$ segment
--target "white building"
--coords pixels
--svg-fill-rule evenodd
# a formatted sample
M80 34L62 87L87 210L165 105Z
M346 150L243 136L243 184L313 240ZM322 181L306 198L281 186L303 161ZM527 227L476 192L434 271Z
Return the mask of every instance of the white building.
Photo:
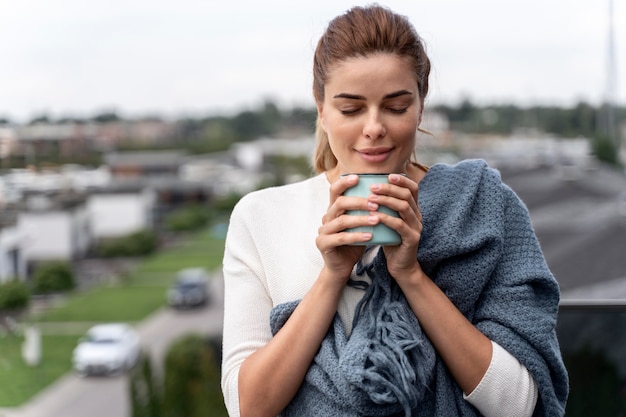
M146 187L132 187L114 188L110 187L92 192L87 199L87 212L90 223L90 234L96 241L100 239L119 237L142 230L152 228L154 224L154 215L156 200L156 195L153 189Z
M35 262L51 260L71 260L84 256L90 248L92 241L89 229L89 219L87 209L83 199L78 198L66 199L43 194L33 194L25 197L25 207L18 215L17 227L24 240L23 246L25 261L30 262Z

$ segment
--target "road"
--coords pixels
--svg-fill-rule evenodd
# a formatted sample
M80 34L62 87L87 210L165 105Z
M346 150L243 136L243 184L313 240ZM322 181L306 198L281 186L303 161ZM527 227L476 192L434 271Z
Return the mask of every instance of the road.
M82 378L71 372L60 378L54 383L27 403L18 408L0 409L0 417L130 417L129 386L128 376ZM155 364L160 363L170 343L176 339L188 333L197 333L205 335L221 335L223 315L223 281L218 274L210 282L213 299L208 306L198 310L178 311L167 308L161 309L136 326L139 333L144 351L150 354Z

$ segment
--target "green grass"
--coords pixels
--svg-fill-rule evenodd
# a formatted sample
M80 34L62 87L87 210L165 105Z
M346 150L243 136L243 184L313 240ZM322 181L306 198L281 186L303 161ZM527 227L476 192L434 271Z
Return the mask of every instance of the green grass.
M148 272L155 272L162 273L167 271L174 272L182 268L189 267L203 267L210 271L221 266L224 248L224 241L212 237L210 233L206 232L202 232L190 237L188 241L181 245L147 259L139 266L136 272L142 274Z
M41 365L33 367L27 365L21 357L21 347L23 338L14 336L0 337L0 370L0 406L7 407L19 406L71 369L71 353L77 342L78 335L49 336L45 334L42 338L42 360Z
M165 304L165 293L167 285L160 286L128 286L100 287L85 293L78 294L69 298L67 303L47 313L37 321L50 322L73 322L77 321L100 322L121 321L134 322L139 321Z
M220 268L224 249L224 239L214 238L207 230L187 237L182 245L158 253L146 259L118 285L98 287L86 292L69 294L66 302L38 317L29 317L27 321L40 323L46 334L42 337L43 355L41 365L33 368L27 366L21 358L21 350L22 338L13 336L0 337L0 407L8 407L19 406L53 381L71 369L71 352L82 332L95 322L110 322L114 321L139 322L166 303L165 292L174 279L174 273L180 269L188 267L203 267L210 271ZM48 335L58 322L72 322L68 335Z

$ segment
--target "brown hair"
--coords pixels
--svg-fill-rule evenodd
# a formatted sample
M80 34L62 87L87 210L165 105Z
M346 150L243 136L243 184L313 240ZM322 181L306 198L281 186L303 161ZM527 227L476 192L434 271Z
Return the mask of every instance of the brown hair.
M313 77L313 94L318 105L324 101L324 89L329 73L335 64L350 58L363 57L377 53L390 53L406 59L410 62L415 74L422 107L428 91L428 79L430 71L430 60L426 54L423 42L413 26L405 16L399 15L384 7L375 5L364 7L354 7L331 21L318 43L314 54ZM326 171L336 166L337 160L331 150L326 132L322 129L318 115L316 127L316 144L313 160L314 169L319 173Z

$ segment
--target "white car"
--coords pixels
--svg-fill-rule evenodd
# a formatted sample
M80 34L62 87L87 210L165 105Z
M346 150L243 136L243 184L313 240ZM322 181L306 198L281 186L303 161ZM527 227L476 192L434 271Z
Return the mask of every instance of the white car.
M73 352L72 361L74 370L82 376L91 375L106 375L122 373L132 368L138 361L141 351L139 335L132 326L122 323L111 323L95 325L87 331L86 335L81 338Z

